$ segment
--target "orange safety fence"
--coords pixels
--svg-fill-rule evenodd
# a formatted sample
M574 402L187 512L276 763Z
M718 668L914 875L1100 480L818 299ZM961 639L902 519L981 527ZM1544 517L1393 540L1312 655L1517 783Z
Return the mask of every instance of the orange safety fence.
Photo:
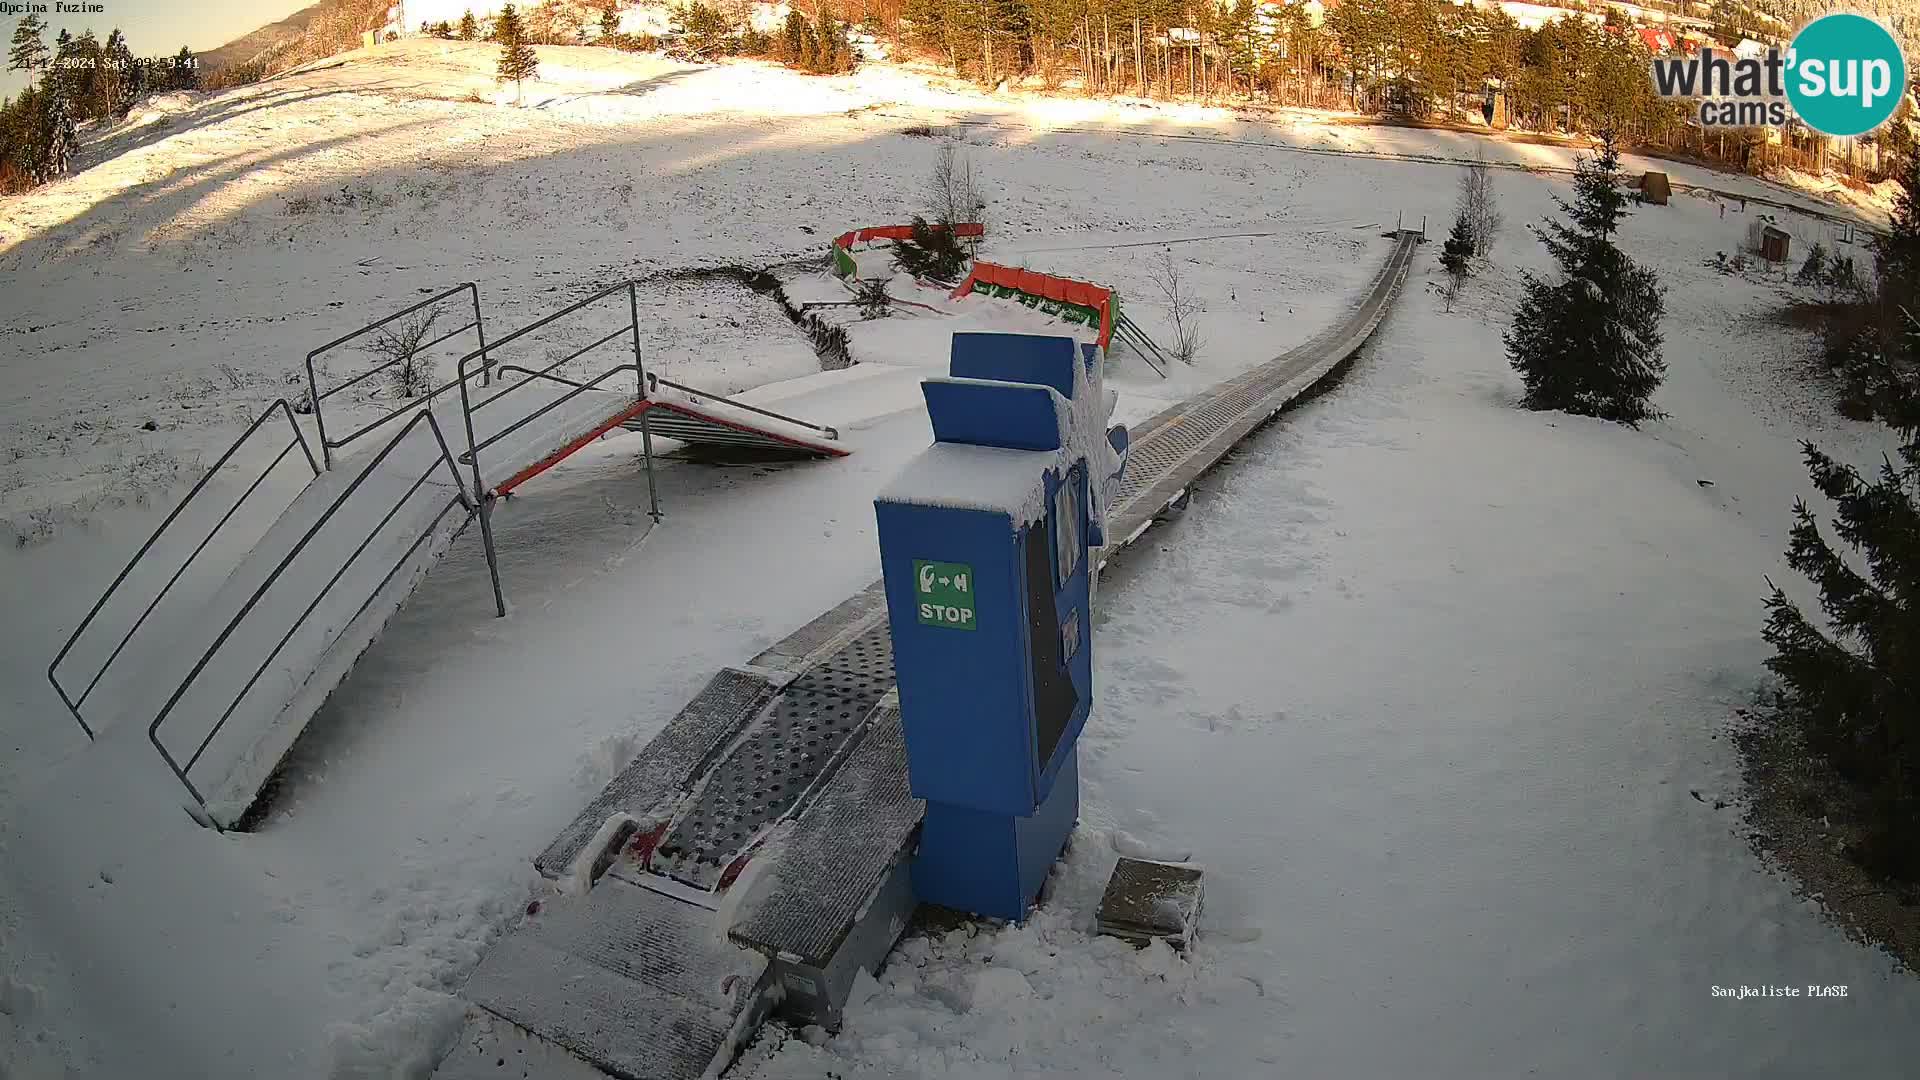
M850 231L834 238L833 245L848 250L853 244L881 240L906 240L911 238L913 225L889 225L868 227ZM950 225L931 224L926 227L936 230L950 229L956 237L969 238L984 236L984 224L968 222Z
M970 294L978 282L1017 290L1028 295L1093 309L1100 317L1100 328L1097 343L1103 350L1108 346L1112 331L1113 296L1110 289L1094 284L975 260L966 279L952 292L951 297L956 299Z

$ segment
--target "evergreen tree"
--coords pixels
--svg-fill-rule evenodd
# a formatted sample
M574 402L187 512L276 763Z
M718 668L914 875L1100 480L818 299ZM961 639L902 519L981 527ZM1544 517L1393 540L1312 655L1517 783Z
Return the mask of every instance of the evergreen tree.
M803 70L812 71L817 67L818 40L814 33L808 32L801 39L799 52L795 60L796 65Z
M478 35L478 28L477 21L471 9L467 9L463 14L460 21L458 35L461 41L474 41Z
M895 242L895 264L911 275L943 282L955 281L960 277L967 258L966 252L950 228L930 225L922 216L916 214L912 219L910 240Z
M513 81L516 86L516 103L521 99L521 85L524 80L537 77L539 60L536 52L524 37L520 17L514 6L510 3L505 5L496 20L495 33L501 45L501 50L497 65L496 82Z
M91 119L106 115L102 85L106 80L102 46L92 30L88 29L72 41L70 51L73 61L70 68L71 84L69 107L76 119Z
M790 9L781 33L779 59L789 64L799 64L805 51L805 47L812 34L806 20L799 11Z
M39 164L44 151L45 135L44 111L46 91L30 84L17 99L10 102L0 113L0 191L22 190L39 182Z
M46 25L36 14L30 14L17 23L11 42L8 70L23 71L31 84L38 72L44 71L48 63L48 49L42 36Z
M1827 253L1823 245L1816 242L1810 246L1805 260L1795 277L1796 283L1803 285L1819 285L1825 280L1827 269Z
M50 80L43 107L33 179L40 184L66 174L69 168L71 155L77 141L74 118L66 87L58 80Z
M1903 174L1899 178L1900 188L1886 233L1876 238L1874 244L1880 296L1885 304L1913 304L1920 295L1920 154L1905 159Z
M193 55L187 46L183 45L174 58L171 85L171 89L188 90L197 90L199 86L197 64Z
M1467 216L1463 213L1456 216L1449 237L1443 245L1440 262L1448 280L1443 289L1446 310L1450 311L1470 271L1475 245L1472 235L1472 227Z
M839 33L831 11L823 5L820 10L817 28L818 38L815 51L815 63L812 70L818 73L831 73L836 71L839 58Z
M737 27L730 17L717 7L708 5L697 0L691 0L687 5L673 9L669 25L675 37L674 52L689 58L703 60L730 53L737 47Z
M102 71L97 83L100 115L114 119L124 118L131 109L134 100L132 96L135 62L120 30L116 27L111 32L102 50Z
M602 41L610 41L618 35L619 29L619 18L612 6L602 10L599 24Z
M74 89L74 39L69 30L63 28L56 36L49 61L47 79L48 84L56 82L65 84L70 95Z
M1524 405L1531 409L1555 409L1632 425L1657 415L1648 402L1664 375L1659 324L1664 308L1661 290L1652 272L1637 265L1611 241L1627 199L1619 187L1619 154L1611 133L1603 133L1601 150L1595 155L1582 155L1576 168L1574 203L1555 198L1570 223L1550 222L1533 230L1560 266L1563 279L1553 284L1528 274L1523 302L1505 339L1509 360L1525 383Z
M1886 458L1872 480L1806 443L1803 454L1815 486L1837 505L1836 534L1857 553L1864 574L1830 546L1805 501L1797 503L1787 560L1819 588L1827 630L1816 627L1776 586L1767 602L1768 616L1763 635L1776 651L1766 665L1784 681L1786 714L1803 728L1809 748L1871 794L1870 832L1852 854L1876 873L1907 879L1920 878L1920 406L1909 384L1892 418L1903 434L1898 463ZM1911 364L1920 365L1920 320L1905 314L1903 347Z

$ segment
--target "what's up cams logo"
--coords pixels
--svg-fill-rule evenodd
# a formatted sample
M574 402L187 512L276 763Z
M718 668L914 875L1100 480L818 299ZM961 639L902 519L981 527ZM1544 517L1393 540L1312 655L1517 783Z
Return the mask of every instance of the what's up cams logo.
M1815 130L1831 136L1856 136L1876 129L1893 115L1905 90L1908 74L1906 59L1893 35L1877 21L1855 14L1831 14L1812 21L1797 33L1784 53L1776 47L1748 56L1730 56L1708 47L1693 57L1657 57L1651 62L1655 90L1665 98L1699 98L1698 120L1704 127L1784 126L1791 114Z

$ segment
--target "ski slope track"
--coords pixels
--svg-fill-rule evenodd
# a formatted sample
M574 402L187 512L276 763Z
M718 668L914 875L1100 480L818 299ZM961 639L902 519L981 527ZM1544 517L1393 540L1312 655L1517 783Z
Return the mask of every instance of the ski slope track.
M446 1080L482 1080L510 1060L553 1070L570 1057L619 1077L690 1080L725 1070L771 1010L796 1022L834 1025L860 971L875 971L907 924L914 906L907 867L923 805L908 792L884 600L877 582L742 667L721 672L535 861L563 892L484 956L462 993L474 1005L461 1037L436 1075ZM1132 541L1236 444L1359 352L1397 298L1422 235L1403 231L1350 315L1281 356L1138 425L1110 528L1119 539L1101 557Z

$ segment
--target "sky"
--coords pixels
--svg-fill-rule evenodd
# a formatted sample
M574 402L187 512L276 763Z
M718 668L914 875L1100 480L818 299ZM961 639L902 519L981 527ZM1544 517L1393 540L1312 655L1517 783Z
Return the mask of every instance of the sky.
M8 0L12 3L40 3L48 10L39 17L49 26L45 36L49 44L63 27L77 36L90 27L102 41L114 27L120 27L136 57L176 54L183 44L196 51L208 50L308 6L314 0L194 0L190 3L173 0L93 0L105 10L97 14L56 14L54 0ZM0 75L0 94L14 94L26 83L22 72L8 71ZM22 15L0 16L0 42L8 42Z

